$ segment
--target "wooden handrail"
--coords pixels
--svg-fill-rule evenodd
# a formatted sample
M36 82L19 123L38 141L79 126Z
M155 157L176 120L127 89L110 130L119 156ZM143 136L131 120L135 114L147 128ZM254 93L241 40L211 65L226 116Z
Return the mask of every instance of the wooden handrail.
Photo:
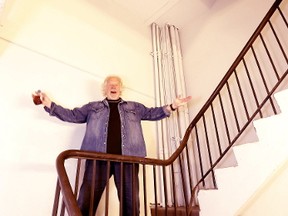
M120 162L131 163L136 163L146 165L150 165L167 166L174 162L179 155L185 147L189 138L190 133L191 129L188 126L185 136L177 150L166 160L157 159L153 158L147 158L131 156L119 155L102 153L86 151L78 150L67 150L60 153L57 158L56 163L56 167L58 174L59 178L58 180L62 190L64 202L68 212L70 216L81 216L81 213L74 195L67 173L65 167L65 161L70 158L76 158L89 159L93 160L95 159L99 160Z

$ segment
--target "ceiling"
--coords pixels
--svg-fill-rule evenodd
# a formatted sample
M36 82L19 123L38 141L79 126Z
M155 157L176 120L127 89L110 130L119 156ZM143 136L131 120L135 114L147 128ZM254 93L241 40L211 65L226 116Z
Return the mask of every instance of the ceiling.
M188 20L198 17L212 7L216 0L144 0L107 0L103 1L91 0L86 0L91 3L97 7L101 6L101 9L107 12L111 13L115 16L127 16L127 13L142 23L149 25L155 21L164 22L170 22L173 18L173 23L177 23L178 25L182 25Z
M143 1L139 0L109 0L113 3L120 8L124 8L132 14L133 14L146 23L150 23L157 19L177 3L181 1L182 0L147 0Z
M82 3L87 4L87 3L93 7L100 9L116 19L124 22L129 25L133 25L136 26L140 24L149 25L154 22L161 24L169 23L177 26L181 28L190 21L196 18L200 17L205 13L213 6L216 1L233 1L231 0L144 0L85 0L81 0ZM0 0L0 13L2 8L6 3L7 11L11 10L11 6L15 0ZM26 0L27 2L32 1L30 0ZM1 19L1 12L0 14L0 21ZM8 2L10 5L8 8Z

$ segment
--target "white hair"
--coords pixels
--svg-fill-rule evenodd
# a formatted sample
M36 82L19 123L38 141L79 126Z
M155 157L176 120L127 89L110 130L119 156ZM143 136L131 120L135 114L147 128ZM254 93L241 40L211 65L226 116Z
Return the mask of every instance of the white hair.
M110 75L106 77L102 85L102 92L105 97L106 95L106 87L109 80L113 78L117 79L119 81L120 89L120 93L122 93L123 88L123 84L122 80L119 76L115 75Z

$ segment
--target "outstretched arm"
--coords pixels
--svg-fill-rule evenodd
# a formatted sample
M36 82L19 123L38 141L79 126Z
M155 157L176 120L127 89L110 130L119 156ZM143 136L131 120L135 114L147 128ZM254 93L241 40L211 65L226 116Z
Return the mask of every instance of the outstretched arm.
M33 94L32 93L33 100L36 105L41 104L43 105L46 112L48 112L51 116L55 116L59 119L66 122L79 123L85 123L87 120L87 116L91 108L90 103L86 104L81 107L77 107L72 109L62 107L61 105L57 105L56 103L52 102L50 98L43 92L39 91L38 91ZM34 98L35 100L35 96L40 97L40 100L38 97L37 102L36 104L34 100Z

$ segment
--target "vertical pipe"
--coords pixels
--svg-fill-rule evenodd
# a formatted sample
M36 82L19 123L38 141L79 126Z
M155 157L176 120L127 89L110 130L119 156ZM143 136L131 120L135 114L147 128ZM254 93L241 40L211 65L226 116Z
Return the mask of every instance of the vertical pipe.
M161 28L156 24L154 22L151 27L152 35L153 52L152 53L154 63L155 83L155 94L156 98L155 100L156 106L165 104L169 104L179 95L183 96L186 95L183 70L179 33L177 28L168 24ZM171 118L163 120L157 124L157 135L159 158L163 159L167 158L176 150L180 143L182 134L184 134L189 123L188 116L187 107L181 108L176 112L171 113ZM164 175L160 169L158 179L164 178L166 182L167 188L164 192L162 187L158 187L158 192L160 196L158 202L164 202L168 205L180 205L184 204L183 196L177 196L177 201L173 195L173 187L182 186L180 165L176 161L172 172L169 168ZM186 178L190 178L188 174ZM172 174L174 179L172 181Z
M161 82L161 66L160 61L161 63L160 42L160 30L157 24L153 23L151 27L152 29L152 39L153 51L152 53L154 64L155 94L156 95L155 100L155 105L157 106L161 106L161 94L162 96L161 89L162 89ZM164 149L165 149L163 145L164 141L162 140L164 139L163 132L163 121L156 123L157 140L158 144L157 146L158 148L158 157L161 159L165 159ZM159 175L155 178L161 179L161 170L159 170ZM157 193L158 195L163 193L159 191L157 192L155 190L155 197ZM161 187L155 187L159 190L161 190ZM160 200L162 200L161 197ZM154 204L157 205L157 203Z

